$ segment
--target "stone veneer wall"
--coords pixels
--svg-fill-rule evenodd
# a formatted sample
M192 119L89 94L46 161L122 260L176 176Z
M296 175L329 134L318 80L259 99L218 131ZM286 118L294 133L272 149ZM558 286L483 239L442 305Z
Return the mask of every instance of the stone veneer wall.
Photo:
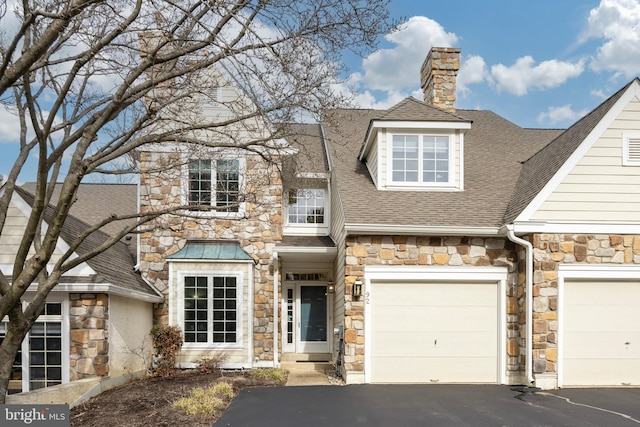
M533 307L533 371L538 374L545 373L557 373L558 354L557 349L558 318L557 314L558 280L558 267L560 263L611 264L640 264L640 235L596 235L574 234L537 234L530 237L534 250Z
M445 48L433 47L421 67L420 74L421 87L423 91L424 101L429 104L446 110L452 112L456 111L455 103L456 99L456 79L457 73L460 67L460 49L454 48Z
M70 380L72 381L84 378L99 376L107 376L109 372L109 336L108 332L109 310L109 298L107 294L81 293L83 294L71 293L70 298Z
M274 325L273 320L273 269L270 265L275 245L282 240L282 181L277 169L258 156L247 156L245 181L246 192L250 199L245 202L245 214L243 218L229 219L205 215L188 217L172 215L164 216L154 223L154 230L140 234L140 270L144 277L166 295L169 281L168 267L164 257L182 249L188 239L230 239L239 240L241 246L256 262L253 287L254 293L254 328L253 335L254 357L261 360L273 360L274 343L273 338ZM141 212L181 205L183 179L181 172L181 154L172 152L141 152L140 158L142 172L140 181ZM154 310L154 320L159 323L168 323L168 304L157 304Z
M354 299L351 294L351 286L357 279L364 280L364 265L459 266L507 266L509 273L507 292L507 367L510 372L516 372L522 370L519 357L521 340L520 316L518 310L518 298L522 296L522 291L518 285L517 255L515 245L506 239L492 238L440 237L374 236L347 237L346 246L344 344L343 364L345 371L364 371L364 299Z

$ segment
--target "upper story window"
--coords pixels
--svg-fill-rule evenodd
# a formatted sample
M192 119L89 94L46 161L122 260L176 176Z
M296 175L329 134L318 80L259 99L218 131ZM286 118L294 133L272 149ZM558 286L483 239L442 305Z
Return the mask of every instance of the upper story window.
M328 235L329 213L327 192L326 188L314 188L314 186L299 188L289 189L287 193L287 201L285 205L285 217L284 230L285 234L294 235Z
M240 211L240 207L239 200L242 168L241 161L237 159L229 159L207 160L200 159L196 160L190 160L188 164L188 175L187 204L195 206L213 206L217 207L219 211L236 213Z
M450 139L449 135L438 135L394 134L392 138L392 150L391 181L395 184L450 184L452 175L451 171L452 165Z
M324 189L294 189L289 191L288 216L288 220L289 224L323 224L325 221L325 194Z

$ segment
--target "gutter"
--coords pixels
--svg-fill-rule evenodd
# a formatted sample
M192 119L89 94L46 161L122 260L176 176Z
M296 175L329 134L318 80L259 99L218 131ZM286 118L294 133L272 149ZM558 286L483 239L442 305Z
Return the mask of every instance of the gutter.
M526 315L525 319L526 339L525 352L526 350L525 360L527 380L529 384L535 384L535 379L533 373L532 340L532 331L533 321L532 317L533 295L533 247L531 243L521 238L516 236L512 225L507 225L506 227L508 240L524 247L526 255L525 264L525 275Z
M466 236L503 236L499 227L469 227L427 226L405 225L373 224L367 224L345 223L344 228L347 234L371 234L375 235L379 234L418 235Z

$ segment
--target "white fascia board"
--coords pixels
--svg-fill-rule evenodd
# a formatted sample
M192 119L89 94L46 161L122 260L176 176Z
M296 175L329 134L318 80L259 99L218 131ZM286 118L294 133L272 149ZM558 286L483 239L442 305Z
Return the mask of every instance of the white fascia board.
M618 223L558 223L536 222L514 222L513 227L513 231L518 235L538 233L573 234L640 234L640 224Z
M164 297L159 294L154 296L149 294L133 290L127 289L108 283L102 283L98 284L94 283L83 283L61 283L55 286L52 292L88 293L104 293L121 296L137 300L155 303L164 302ZM38 288L38 284L31 284L27 290L27 292L37 292Z
M422 235L445 236L496 236L500 235L500 227L466 227L426 226L406 225L396 224L392 225L378 224L352 224L346 223L345 228L348 235L359 234L388 235Z
M278 246L277 249L278 254L288 254L292 253L301 254L318 254L337 255L337 247L316 247L294 246Z
M640 87L637 81L633 81L631 85L621 97L616 102L567 160L547 183L543 188L517 217L513 222L528 221L537 212L558 186L574 168L609 127L634 97L640 100Z
M203 259L197 258L199 259L165 259L169 264L174 263L196 263L200 264L207 263L218 263L233 264L248 264L250 263L255 264L255 260L225 260L207 259Z
M430 130L467 130L471 128L471 122L445 121L394 121L372 120L365 138L365 145L359 158L361 160L364 158L369 148L371 142L378 134L379 130L384 128L391 129L401 129Z
M628 264L624 265L618 264L579 264L575 263L563 264L558 265L558 276L564 279L618 279L637 280L640 275L640 265Z

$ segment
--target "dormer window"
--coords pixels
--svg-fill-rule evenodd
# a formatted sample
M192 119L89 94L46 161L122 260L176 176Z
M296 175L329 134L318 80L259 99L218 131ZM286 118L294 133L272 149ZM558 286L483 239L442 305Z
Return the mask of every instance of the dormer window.
M436 187L443 186L451 186L454 174L453 167L455 161L452 155L454 151L452 144L453 137L449 135L425 134L393 134L390 139L391 143L390 151L391 157L388 186L432 186Z
M392 183L445 184L450 183L450 167L451 163L450 152L450 138L446 135L392 135Z

